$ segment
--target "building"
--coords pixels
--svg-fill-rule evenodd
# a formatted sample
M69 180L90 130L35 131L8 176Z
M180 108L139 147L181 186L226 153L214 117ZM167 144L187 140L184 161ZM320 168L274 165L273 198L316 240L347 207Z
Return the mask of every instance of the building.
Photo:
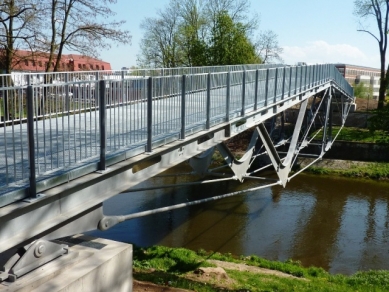
M335 64L335 66L344 77L348 81L350 85L354 86L356 84L363 83L367 85L367 86L371 86L373 93L373 98L378 99L379 93L381 70L379 69L361 66L345 64Z
M76 54L68 54L66 55L62 55L61 60L59 66L59 71L84 71L111 70L111 65L107 62L93 58ZM15 55L13 61L13 71L20 72L44 72L48 62L49 54L40 52L34 52L22 50L16 50ZM55 59L50 66L51 70L53 69L55 64Z

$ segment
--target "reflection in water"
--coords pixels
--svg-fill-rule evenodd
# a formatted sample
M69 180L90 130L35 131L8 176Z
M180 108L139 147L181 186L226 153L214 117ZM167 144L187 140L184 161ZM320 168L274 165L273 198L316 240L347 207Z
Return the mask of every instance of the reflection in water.
M289 258L300 261L306 266L314 265L322 267L332 273L352 274L358 270L381 269L389 269L389 184L306 175L302 174L293 179L286 188L274 187L209 203L135 219L118 225L106 232L93 231L92 235L128 242L141 246L148 246L156 244L177 247L186 247L194 250L203 249L243 255L255 254L268 259L284 261ZM199 199L254 187L256 181L247 181L243 184L235 182L227 182L171 189L153 190L144 192L121 194L104 203L104 214L127 214ZM140 187L189 181L191 177L158 177L143 183ZM173 172L187 172L186 168L182 166L168 171Z

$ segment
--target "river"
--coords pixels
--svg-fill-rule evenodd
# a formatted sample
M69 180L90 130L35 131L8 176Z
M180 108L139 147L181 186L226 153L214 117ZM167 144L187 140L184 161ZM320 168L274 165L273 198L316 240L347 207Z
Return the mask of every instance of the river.
M185 247L193 250L204 249L208 251L228 252L238 255L255 255L272 260L284 261L288 259L299 260L305 266L319 266L332 273L352 274L359 270L382 269L389 269L389 183L306 174L302 173L290 181L285 188L278 186L186 208L134 219L120 224L105 232L93 231L91 235L130 243L140 246L162 245L174 247ZM104 203L104 213L108 215L122 215L231 192L256 186L258 182L249 180L241 184L234 181L224 182L171 189L162 189L120 194ZM194 178L187 175L179 176L160 176L143 183L138 187L143 187L189 181ZM163 173L183 173L189 169L182 165Z

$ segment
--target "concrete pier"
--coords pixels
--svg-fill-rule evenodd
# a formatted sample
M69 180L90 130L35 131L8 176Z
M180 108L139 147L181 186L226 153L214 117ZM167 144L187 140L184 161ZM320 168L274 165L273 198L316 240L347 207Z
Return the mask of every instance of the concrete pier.
M55 241L69 246L69 253L60 257L49 263L21 277L14 282L2 282L0 285L0 291L15 292L82 292L115 291L132 292L132 245L99 238L95 238L82 235L77 235L59 240Z

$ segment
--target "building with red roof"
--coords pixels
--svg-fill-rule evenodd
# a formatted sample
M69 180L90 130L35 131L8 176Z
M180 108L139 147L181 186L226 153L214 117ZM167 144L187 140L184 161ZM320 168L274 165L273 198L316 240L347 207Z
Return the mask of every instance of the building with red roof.
M107 62L93 58L76 54L67 54L61 56L61 60L60 62L58 71L88 71L107 70L111 70L111 65ZM40 52L34 52L22 50L16 50L13 60L13 66L12 64L13 71L22 72L44 72L49 58L49 54ZM54 67L56 59L56 55L50 67L52 72Z

